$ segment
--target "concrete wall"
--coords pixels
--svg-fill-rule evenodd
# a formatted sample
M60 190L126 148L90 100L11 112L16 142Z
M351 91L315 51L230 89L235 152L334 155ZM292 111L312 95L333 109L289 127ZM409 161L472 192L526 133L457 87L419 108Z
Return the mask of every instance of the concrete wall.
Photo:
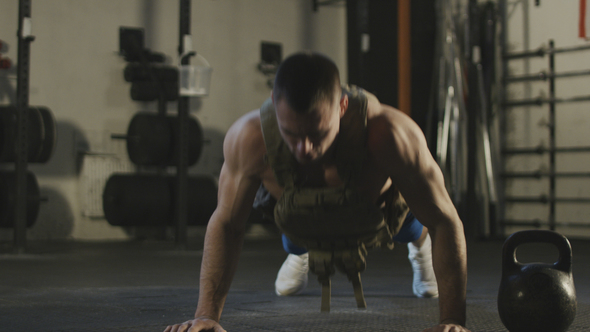
M105 178L113 171L133 172L134 168L128 160L124 141L111 141L110 133L125 133L131 117L140 110L156 111L156 103L133 102L129 96L130 83L123 80L124 60L117 54L119 46L118 30L120 26L145 28L146 48L166 54L170 64L177 64L179 1L165 0L51 0L32 2L32 30L35 40L31 45L30 104L48 106L54 113L58 131L58 143L52 159L46 164L28 166L36 174L42 193L49 201L42 203L38 221L28 232L28 239L123 239L129 236L122 228L110 226L101 215L99 201ZM306 0L192 0L192 42L198 52L208 59L214 69L210 95L203 99L191 98L191 114L199 119L209 141L198 164L190 169L191 173L218 175L223 159L221 149L224 133L237 118L260 105L270 95L266 77L256 69L260 58L260 41L281 42L284 56L296 51L308 49L323 52L334 59L343 72L343 80L346 81L346 50L345 11L343 7L323 7L315 14L311 8L311 2ZM0 38L11 46L6 56L17 62L17 43L18 1L2 0L0 14ZM0 71L0 105L15 104L16 68ZM12 239L12 229L0 230L0 241ZM14 169L12 164L1 164L0 169L7 170ZM168 103L170 113L176 112L176 103Z
M43 203L36 223L28 232L29 239L125 239L130 235L120 227L111 227L101 215L100 197L103 183L112 171L133 172L135 167L128 160L124 142L111 140L110 133L125 133L131 117L140 110L156 111L156 104L135 102L129 98L130 84L124 81L122 73L126 63L118 54L118 30L120 26L145 27L146 47L167 55L169 64L177 63L179 1L167 0L52 0L32 2L33 34L36 38L31 47L30 104L48 106L55 115L58 131L58 143L52 159L46 164L28 166L36 174L42 193L49 200ZM309 0L192 0L192 37L196 50L208 59L214 69L210 97L191 99L191 114L200 120L209 141L199 162L189 172L217 175L223 162L221 149L224 133L239 116L257 107L269 94L266 77L256 69L261 41L282 42L284 55L306 49L321 51L333 58L339 66L346 82L346 16L344 7L322 7L314 14ZM577 37L578 1L541 1L538 8L533 0L510 2L507 24L509 51L514 52L541 47L554 38L557 47L589 44ZM508 129L504 133L509 147L528 147L548 144L548 106L508 110ZM590 146L587 103L558 104L557 146ZM0 21L0 39L10 45L8 53L1 55L16 62L18 1L1 0ZM506 194L511 195L539 195L548 193L548 180L511 180L506 183ZM590 197L590 182L587 178L559 179L557 187L557 197ZM519 156L506 159L506 171L529 171L548 168L548 156ZM547 218L548 206L536 204L513 204L507 206L506 217L516 219ZM510 84L507 95L513 100L548 95L546 82ZM558 55L556 61L557 72L589 69L589 51ZM588 77L557 80L557 96L562 97L590 94ZM590 162L590 153L558 154L557 171L586 171ZM15 104L16 67L0 71L0 105ZM583 222L590 211L588 204L561 204L557 208L557 221ZM517 75L547 70L547 57L510 62L510 74ZM573 236L589 236L583 228L559 228L561 232ZM0 241L11 241L13 230L0 228ZM14 169L12 164L0 164L0 170ZM175 112L177 104L169 102L169 112Z
M579 45L588 45L590 42L578 38L579 1L540 1L540 6L536 6L533 0L509 2L509 14L507 22L508 52L515 52L537 49L548 45L549 40L553 39L557 48ZM539 107L521 107L509 109L507 113L507 124L506 139L509 147L535 147L541 145L549 147L549 131L547 126L549 117L549 105ZM590 139L587 134L590 129L590 102L556 104L556 143L558 147L585 146L590 148ZM515 179L507 182L506 193L513 196L537 196L549 193L549 180L545 178L540 180ZM562 98L584 95L590 95L590 76L556 79L556 96ZM590 197L590 178L557 178L556 197ZM590 50L556 55L555 64L557 72L578 71L590 69ZM524 171L549 170L549 157L545 155L507 157L505 165L507 171ZM588 216L590 212L590 204L570 203L558 203L556 211L556 221L589 224ZM590 166L590 152L582 153L559 153L556 159L557 172L587 172ZM547 220L549 212L548 205L536 204L509 204L506 211L507 217L513 219L532 219ZM509 84L507 92L509 99L526 99L549 95L547 82ZM548 70L548 56L541 58L531 58L524 60L514 60L509 62L510 75L532 74ZM590 235L586 228L559 227L558 231L574 237ZM508 228L507 233L513 232L516 228Z

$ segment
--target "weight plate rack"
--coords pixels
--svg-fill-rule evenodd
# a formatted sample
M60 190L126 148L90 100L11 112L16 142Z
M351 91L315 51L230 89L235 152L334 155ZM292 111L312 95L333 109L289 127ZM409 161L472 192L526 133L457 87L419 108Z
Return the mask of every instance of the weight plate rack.
M165 58L143 48L143 29L137 29L120 27L121 53L129 63L124 70L124 77L127 82L131 82L131 99L138 101L158 101L158 114L142 112L136 114L131 121L126 135L111 135L113 139L127 139L127 151L132 162L141 167L156 167L158 175L138 174L127 176L120 174L113 174L109 179L103 193L103 205L108 223L119 226L136 226L155 225L175 227L175 240L177 248L184 249L187 243L187 225L204 224L212 212L216 205L217 184L212 185L211 179L196 178L187 176L188 167L198 162L204 141L202 128L198 120L189 115L190 98L186 96L179 96L178 75L178 68L159 64ZM180 65L190 65L190 57L197 54L185 49L185 37L190 36L191 0L180 0L179 33L179 49ZM148 192L162 199L150 207L155 211L147 223L143 223L124 211L123 205L132 210L144 205L131 199L131 192L148 200L152 198L146 196ZM168 101L177 101L178 113L175 117L166 115ZM187 199L200 194L202 201L188 208ZM174 166L176 170L174 178L164 175L167 166ZM199 217L195 217L194 206L200 206ZM111 188L121 188L126 194L117 193ZM146 192L139 192L144 187Z
M26 229L35 223L39 210L40 202L47 201L46 197L40 196L38 183L34 174L27 170L29 163L46 163L51 157L56 146L57 134L55 119L50 109L42 106L29 106L30 44L34 41L35 37L31 35L32 19L31 21L32 5L31 0L19 0L17 38L18 36L16 105L0 106L0 163L14 163L14 171L0 171L0 228L14 228L13 247L14 253L21 254L26 251Z

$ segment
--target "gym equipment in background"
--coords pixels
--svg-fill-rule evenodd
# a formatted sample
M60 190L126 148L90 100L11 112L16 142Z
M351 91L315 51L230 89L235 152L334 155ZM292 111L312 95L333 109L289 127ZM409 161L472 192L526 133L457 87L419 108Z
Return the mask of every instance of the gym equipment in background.
M145 112L140 112L133 117L129 125L127 135L112 135L111 138L124 139L127 141L127 150L131 161L138 166L174 166L178 158L179 148L177 143L178 129L178 118L174 116L168 116ZM188 121L189 132L188 161L188 167L196 164L199 159L203 145L203 131L198 119L189 116Z
M51 157L56 145L56 125L54 117L51 111L45 107L38 107L30 106L27 110L28 124L26 133L28 146L27 157L27 162L32 163L46 163ZM16 131L17 133L17 109L13 106L0 106L0 162L15 162L17 158Z
M130 175L115 174L108 180L103 193L103 206L108 222L114 225L141 226L154 224L175 226L175 242L179 249L185 248L187 241L187 225L206 224L217 203L217 187L199 177L188 177L188 167L196 163L200 157L203 141L202 130L198 121L189 115L189 96L201 97L208 95L211 68L207 65L204 72L191 69L204 69L198 66L190 66L190 57L197 55L193 50L190 32L191 12L191 0L180 0L179 45L178 51L180 74L177 68L163 65L165 58L144 48L143 29L139 28L119 27L119 53L129 62L124 71L124 79L131 83L131 98L137 101L158 101L157 114L139 113L132 120L129 126L127 135L111 135L116 139L126 139L128 153L132 161L140 167L138 174ZM167 116L167 102L177 100L178 110L176 117ZM176 176L167 175L167 166L175 166ZM155 174L149 174L145 167L152 167Z
M0 173L0 228L11 228L15 226L15 212L14 207L16 199L15 200L16 180L16 172L12 171L4 171ZM28 171L26 175L27 176L26 201L26 227L31 227L35 222L38 215L41 200L39 188L35 175L32 172Z
M12 132L14 136L10 136L9 140L13 140L14 150L12 143L5 153L12 154L13 150L15 167L13 185L6 187L13 191L7 195L10 202L1 212L7 211L6 217L12 221L14 232L13 248L16 254L24 253L26 244L26 229L31 223L30 218L36 219L36 213L30 213L29 206L29 194L30 182L36 186L36 180L31 179L27 167L28 160L30 155L28 151L29 145L28 139L30 134L29 128L29 85L30 63L30 44L36 38L32 35L31 0L19 0L18 21L17 33L18 41L17 61L16 102L14 109L15 116L13 124L16 129ZM49 112L39 112L41 118L35 117L40 127L43 122L43 128L47 127L49 131L52 127L49 123L48 116ZM46 146L41 153L38 148L34 156L39 160L49 159L51 153L46 157L48 149ZM54 140L48 138L45 143L55 146ZM40 137L45 137L45 132L41 133L37 132ZM6 138L3 132L0 137Z
M502 277L498 297L498 308L501 320L510 332L565 332L575 319L577 305L576 296L572 273L572 255L571 246L566 237L556 232L544 230L530 230L513 233L505 242L503 247L502 268ZM531 263L525 264L518 262L516 255L517 247L528 243L546 243L554 245L559 250L559 258L554 264L544 263Z
M176 194L176 185L174 176L163 176L155 174L113 174L108 180L103 193L103 207L107 221L113 226L174 226L174 208L178 198ZM206 225L217 205L217 180L210 175L187 176L188 198L190 203L187 208L188 215L187 220L187 225Z

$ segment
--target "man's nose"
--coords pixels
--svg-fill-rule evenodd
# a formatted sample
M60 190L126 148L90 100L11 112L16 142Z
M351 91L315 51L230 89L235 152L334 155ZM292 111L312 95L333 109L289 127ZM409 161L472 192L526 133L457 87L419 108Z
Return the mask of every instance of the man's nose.
M297 149L301 154L305 154L309 153L312 149L312 144L308 137L306 137L304 138L299 140L297 144Z

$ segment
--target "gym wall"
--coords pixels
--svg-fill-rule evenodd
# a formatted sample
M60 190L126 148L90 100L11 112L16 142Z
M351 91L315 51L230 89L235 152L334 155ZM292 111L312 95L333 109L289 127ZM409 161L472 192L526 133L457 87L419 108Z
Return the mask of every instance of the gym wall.
M58 141L54 154L48 163L28 167L37 177L42 194L49 200L41 204L38 221L27 232L27 239L81 239L85 240L126 239L129 235L121 227L111 227L101 215L99 200L106 177L114 171L133 172L134 168L126 156L125 142L110 140L110 134L125 133L132 116L139 111L156 111L156 103L133 102L130 97L130 84L124 81L123 73L126 63L119 54L119 26L143 27L145 31L145 46L155 52L164 53L172 66L178 63L179 1L161 0L54 0L48 1L32 0L32 33L36 39L31 43L30 105L42 105L51 109L57 121ZM346 83L346 16L344 7L324 7L314 13L308 0L193 0L191 29L193 45L211 64L213 71L210 95L201 99L191 98L191 115L197 117L203 126L206 139L210 141L205 147L200 160L188 173L218 175L223 161L221 148L225 132L238 117L259 107L269 95L268 78L258 71L261 40L282 43L283 57L293 52L308 49L324 52L337 62ZM18 1L3 1L0 10L0 38L9 44L9 51L2 55L17 61L17 43ZM15 104L16 63L12 69L0 71L0 105ZM11 241L12 229L0 229L0 241ZM0 170L12 170L15 164L0 164ZM176 103L167 103L170 114L176 112Z
M589 45L590 41L578 38L579 1L542 1L527 0L514 3L508 2L507 35L508 52L521 52L549 46L549 40L553 38L556 48ZM507 128L501 135L505 135L507 148L519 148L543 146L549 147L548 124L549 104L541 106L518 107L506 110ZM590 146L590 141L587 134L590 130L590 122L588 118L589 102L562 103L556 104L556 147ZM514 179L506 181L505 192L507 196L533 196L548 195L549 187L549 178L539 179ZM547 170L550 158L547 154L518 155L507 157L504 164L506 172L529 172L539 170ZM590 177L579 177L565 178L556 179L556 198L590 198ZM539 97L548 97L548 81L536 81L534 82L508 84L507 89L507 100L531 99ZM559 73L586 70L590 69L590 50L555 55L555 71ZM589 96L590 76L581 76L556 80L556 98L566 98L576 96ZM506 219L538 219L546 222L549 211L548 204L506 204ZM555 217L557 222L580 223L587 225L590 206L586 203L557 203ZM590 153L586 152L556 154L556 172L587 172L590 161ZM509 61L509 75L513 76L538 73L542 71L548 71L548 56ZM559 227L555 230L567 236L587 238L590 234L590 227ZM505 232L509 234L519 229L519 227L508 227Z

